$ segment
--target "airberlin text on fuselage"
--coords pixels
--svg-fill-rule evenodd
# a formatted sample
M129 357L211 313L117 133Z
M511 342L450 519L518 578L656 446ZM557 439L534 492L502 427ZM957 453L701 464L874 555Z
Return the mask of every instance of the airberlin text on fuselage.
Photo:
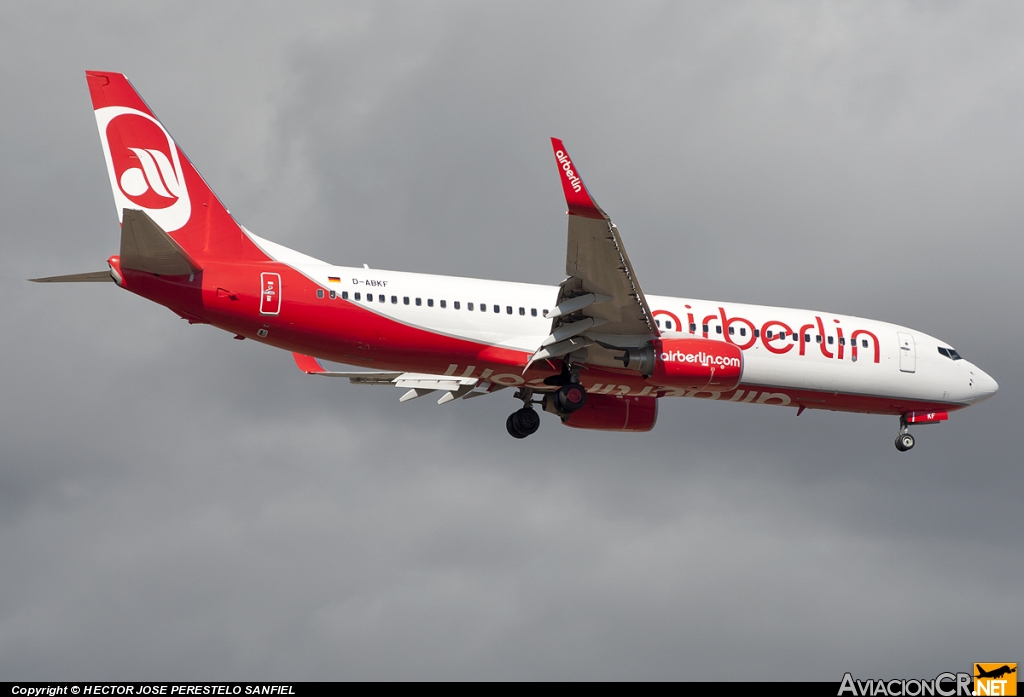
M742 350L749 350L758 341L771 353L781 355L797 349L797 355L805 356L809 344L817 344L822 356L828 359L844 360L849 348L849 358L855 362L859 359L859 349L869 348L874 363L880 363L880 345L878 337L871 331L864 329L856 329L847 335L837 318L828 328L821 316L814 316L812 321L796 327L778 320L768 320L758 327L751 321L741 317L729 317L723 307L719 307L717 313L698 318L693 312L691 306L687 305L687 326L695 336L699 331L704 338L713 338L711 324L720 325L722 336L726 342L736 345ZM672 317L681 332L685 326L674 313L664 310L653 310L652 315ZM738 325L747 329L743 334L729 331ZM827 329L831 329L836 340L834 344L827 343L829 334Z
M564 151L559 150L555 153L557 159L565 173L570 184L575 192L578 193L582 190L582 183L580 179L573 169L572 162Z

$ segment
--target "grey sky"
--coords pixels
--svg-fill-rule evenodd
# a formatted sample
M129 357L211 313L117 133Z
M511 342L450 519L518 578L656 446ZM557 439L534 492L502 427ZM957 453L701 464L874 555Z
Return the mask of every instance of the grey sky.
M671 678L812 678L930 676L983 660L1021 660L1024 609L1021 495L1021 222L1024 218L1024 7L1017 3L348 3L103 3L0 5L0 322L0 673L8 679ZM397 392L303 377L287 354L186 322L113 286L40 287L24 278L101 269L117 247L117 225L83 73L87 68L124 71L236 216L256 233L332 262L556 284L564 268L564 206L547 138L562 136L597 200L616 219L646 292L827 309L901 323L943 338L1000 381L999 395L935 428L920 429L913 453L894 451L895 419L677 400L663 402L657 429L643 436L578 432L546 418L538 435L516 443L502 424L516 405L506 394L439 407L428 399L400 406Z

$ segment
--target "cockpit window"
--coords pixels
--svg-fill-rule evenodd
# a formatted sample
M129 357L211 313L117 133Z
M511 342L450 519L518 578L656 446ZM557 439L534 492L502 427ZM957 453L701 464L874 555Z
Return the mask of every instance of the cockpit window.
M950 348L938 347L938 352L942 355L955 361L962 359L956 350Z

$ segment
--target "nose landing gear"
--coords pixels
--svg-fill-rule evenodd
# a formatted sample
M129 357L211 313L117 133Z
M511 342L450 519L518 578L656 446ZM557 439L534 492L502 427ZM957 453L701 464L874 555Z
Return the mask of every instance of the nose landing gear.
M906 416L900 416L900 427L899 434L896 439L895 444L896 449L901 452L905 452L911 450L915 444L915 439L909 432L909 425Z
M900 452L905 452L913 448L915 444L915 438L909 433L902 433L896 438L895 446Z

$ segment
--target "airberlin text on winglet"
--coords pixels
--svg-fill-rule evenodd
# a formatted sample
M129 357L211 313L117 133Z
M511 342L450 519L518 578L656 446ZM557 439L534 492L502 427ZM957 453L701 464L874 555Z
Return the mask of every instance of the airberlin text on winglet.
M580 193L582 189L582 181L575 172L571 161L563 150L557 150L555 154L556 158L564 171L571 186L576 193Z

